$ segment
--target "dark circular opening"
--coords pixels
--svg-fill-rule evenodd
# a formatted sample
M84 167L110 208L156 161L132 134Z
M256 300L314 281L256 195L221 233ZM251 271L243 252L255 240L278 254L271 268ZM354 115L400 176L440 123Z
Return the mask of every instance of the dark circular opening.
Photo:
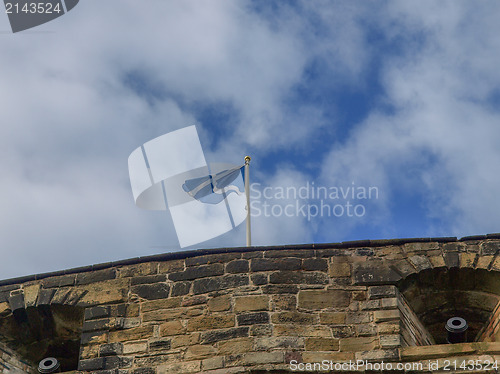
M456 319L452 321L452 324L456 326L460 326L461 325L461 321L457 319Z

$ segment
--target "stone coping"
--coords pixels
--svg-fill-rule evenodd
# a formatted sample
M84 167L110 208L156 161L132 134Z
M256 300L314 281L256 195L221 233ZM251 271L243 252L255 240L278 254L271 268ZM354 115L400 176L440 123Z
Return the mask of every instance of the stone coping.
M4 280L0 280L0 286L5 286L39 280L50 277L71 274L89 272L106 269L118 266L132 265L141 263L157 261L166 261L189 258L213 254L247 252L288 249L286 250L295 249L309 250L322 249L339 249L369 247L378 247L394 245L401 245L409 243L428 242L437 242L441 243L456 242L462 242L491 239L500 239L500 233L482 235L468 236L459 239L455 237L404 238L388 239L348 241L333 243L300 244L271 246L262 246L203 249L184 251L180 251L154 255L137 257L128 259L97 264L57 271L19 277Z
M500 342L473 342L471 343L466 343L446 344L422 346L414 346L402 348L400 350L400 357L402 361L415 361L429 359L447 358L457 356L484 355L496 355L500 354Z

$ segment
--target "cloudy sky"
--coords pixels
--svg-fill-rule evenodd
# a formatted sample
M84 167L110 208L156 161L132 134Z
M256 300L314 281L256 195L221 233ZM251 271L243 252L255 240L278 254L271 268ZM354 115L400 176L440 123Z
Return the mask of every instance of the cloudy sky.
M252 155L253 245L270 245L404 237L459 236L500 232L500 58L500 3L496 1L379 1L252 1L84 0L64 16L33 29L13 34L6 15L0 16L0 171L0 224L0 279L134 257L181 250L170 213L137 209L131 193L127 160L132 151L148 140L195 123L207 161L241 164L245 155ZM187 249L240 246L246 244L243 224L235 230ZM313 187L329 194L312 197ZM295 198L292 191L303 193Z

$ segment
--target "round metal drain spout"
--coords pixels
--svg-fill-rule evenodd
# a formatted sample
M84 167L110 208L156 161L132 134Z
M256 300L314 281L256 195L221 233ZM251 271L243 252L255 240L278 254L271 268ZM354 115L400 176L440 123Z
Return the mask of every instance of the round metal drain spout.
M55 358L51 357L47 357L40 361L38 368L38 372L41 373L56 373L60 372L60 365L59 361Z
M458 343L467 342L467 333L468 325L465 319L458 317L453 317L448 320L446 324L447 336L447 342L451 344Z

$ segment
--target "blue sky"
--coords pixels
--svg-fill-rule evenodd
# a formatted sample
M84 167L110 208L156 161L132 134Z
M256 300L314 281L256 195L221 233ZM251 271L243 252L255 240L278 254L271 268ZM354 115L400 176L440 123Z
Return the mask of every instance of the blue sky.
M136 147L158 136L196 123L207 161L240 164L246 154L252 155L251 174L257 188L298 188L313 183L326 188L377 187L379 197L365 200L327 199L326 204L362 204L363 216L319 216L309 220L300 214L252 217L254 245L270 245L404 237L462 236L500 232L500 172L500 37L500 4L496 1L351 2L347 1L179 1L151 0L145 4L129 0L85 0L63 17L28 31L11 34L7 16L0 17L0 92L3 122L0 127L1 213L0 217L1 279L157 253L180 250L171 217L165 212L143 211L134 206L127 170L127 157ZM244 246L244 225L229 233L191 248ZM316 199L269 199L278 210L297 203L315 206L322 202Z

